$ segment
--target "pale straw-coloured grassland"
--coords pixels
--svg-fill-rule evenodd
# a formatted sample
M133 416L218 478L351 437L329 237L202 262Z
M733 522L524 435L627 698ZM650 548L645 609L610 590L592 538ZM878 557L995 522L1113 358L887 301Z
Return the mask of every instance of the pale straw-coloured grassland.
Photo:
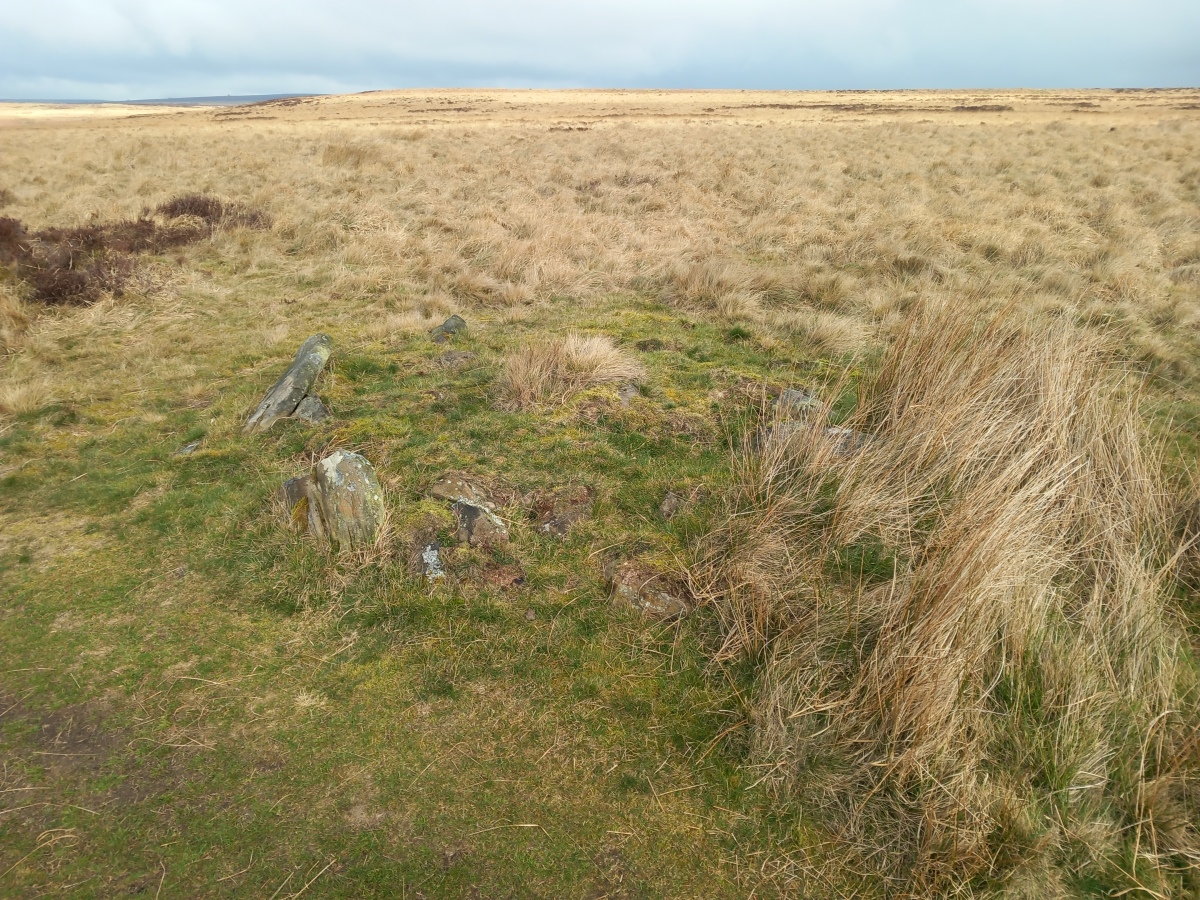
M193 192L266 214L269 228L218 227L208 239L138 258L119 296L47 307L12 270L0 283L0 594L0 708L13 704L3 788L62 800L0 819L0 893L26 896L95 878L79 897L158 886L164 896L268 896L295 869L285 896L657 896L1001 894L1191 896L1200 888L1197 680L1196 452L1200 438L1200 91L751 92L442 90L382 92L213 108L0 104L0 211L30 232L132 219ZM442 467L502 481L515 521L527 492L568 480L597 488L596 519L559 551L517 527L510 559L462 558L462 586L440 594L402 576L409 532L436 514L421 492ZM266 510L273 484L336 443L373 455L393 504L396 562L334 559L274 527ZM303 339L320 330L334 336L334 365L324 384L336 424L254 443L237 436L242 420ZM599 561L615 547L652 556L688 586L696 613L666 630L608 614ZM848 462L807 438L757 454L748 435L780 387L795 383L831 397L823 414L873 435L867 450ZM106 734L104 770L42 768L40 735L64 706ZM478 365L463 375L440 374L426 332L454 312L465 317ZM677 528L655 517L664 489L692 490L699 511ZM518 596L492 588L480 573L502 563L529 576ZM643 394L623 408L612 391L631 379ZM191 438L206 442L195 461L169 455ZM873 557L848 576L846 547Z

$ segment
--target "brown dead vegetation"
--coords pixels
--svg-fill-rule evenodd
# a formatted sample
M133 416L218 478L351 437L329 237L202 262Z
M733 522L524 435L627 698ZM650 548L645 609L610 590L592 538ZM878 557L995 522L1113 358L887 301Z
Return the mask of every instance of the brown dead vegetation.
M753 712L755 753L780 792L823 807L842 839L849 865L911 897L963 893L984 879L1034 897L1065 895L1072 880L1110 868L1132 844L1150 879L1162 885L1200 868L1200 832L1197 828L1200 710L1189 667L1177 664L1186 640L1173 624L1170 575L1174 541L1156 452L1142 429L1136 380L1114 368L1105 342L1065 325L1045 328L1011 313L979 326L948 307L925 307L902 326L884 357L863 380L849 426L864 435L854 453L827 434L828 407L802 426L775 423L775 439L739 460L740 479L714 529L698 548L693 587L720 614L726 636L722 655L763 661Z
M207 238L218 228L237 227L258 229L269 227L269 219L260 211L228 204L215 197L189 193L163 203L152 214L147 211L136 219L92 223L71 228L52 227L29 233L16 218L0 217L0 263L29 285L31 300L49 305L89 305L105 294L121 297L134 268L134 255L149 253L156 254Z

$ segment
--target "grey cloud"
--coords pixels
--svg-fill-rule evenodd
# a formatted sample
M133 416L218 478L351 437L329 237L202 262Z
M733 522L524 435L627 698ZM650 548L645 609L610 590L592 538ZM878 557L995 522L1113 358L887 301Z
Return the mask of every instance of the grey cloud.
M291 91L344 91L406 86L513 85L816 88L846 87L1163 86L1200 84L1200 5L1191 0L1033 2L1029 0L847 0L838 3L813 0L584 0L570 4L545 0L448 0L434 5L402 0L348 0L335 4L304 0L50 0L39 4L0 0L0 96L121 98Z

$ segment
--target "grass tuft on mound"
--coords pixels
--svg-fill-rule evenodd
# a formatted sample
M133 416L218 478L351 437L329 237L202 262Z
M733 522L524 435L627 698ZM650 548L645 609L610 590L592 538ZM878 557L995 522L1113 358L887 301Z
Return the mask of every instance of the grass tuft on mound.
M859 386L857 408L843 424L866 434L855 453L827 433L828 408L802 428L777 426L760 451L741 454L724 513L695 547L692 581L723 622L723 656L757 661L753 751L782 797L802 797L826 814L853 869L913 897L994 888L1040 896L1066 893L1089 881L1149 887L1168 894L1197 881L1200 841L1196 817L1200 712L1189 666L1180 665L1187 641L1171 622L1172 524L1164 506L1159 461L1140 424L1137 383L1110 364L1105 344L1066 325L1029 327L1002 315L980 326L947 307L927 306L913 315Z

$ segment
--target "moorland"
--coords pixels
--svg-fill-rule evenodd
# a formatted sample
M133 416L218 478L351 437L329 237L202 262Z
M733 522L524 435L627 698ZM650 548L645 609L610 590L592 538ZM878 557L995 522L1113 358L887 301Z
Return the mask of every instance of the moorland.
M1200 888L1200 490L1200 91L722 92L382 91L214 108L0 104L0 895L19 897L295 897L1196 896ZM292 525L274 497L281 483L337 448L360 452L378 471L389 519L373 545L337 552ZM332 415L246 436L242 424L305 339L323 332L334 350L315 388ZM430 488L449 473L480 485L509 539L489 546L458 542L453 512ZM686 608L684 616L647 616L609 584L613 565L637 566ZM539 528L544 512L569 495L589 500L561 535ZM428 578L420 551L439 543L445 577ZM443 345L429 333L453 314L468 326Z

